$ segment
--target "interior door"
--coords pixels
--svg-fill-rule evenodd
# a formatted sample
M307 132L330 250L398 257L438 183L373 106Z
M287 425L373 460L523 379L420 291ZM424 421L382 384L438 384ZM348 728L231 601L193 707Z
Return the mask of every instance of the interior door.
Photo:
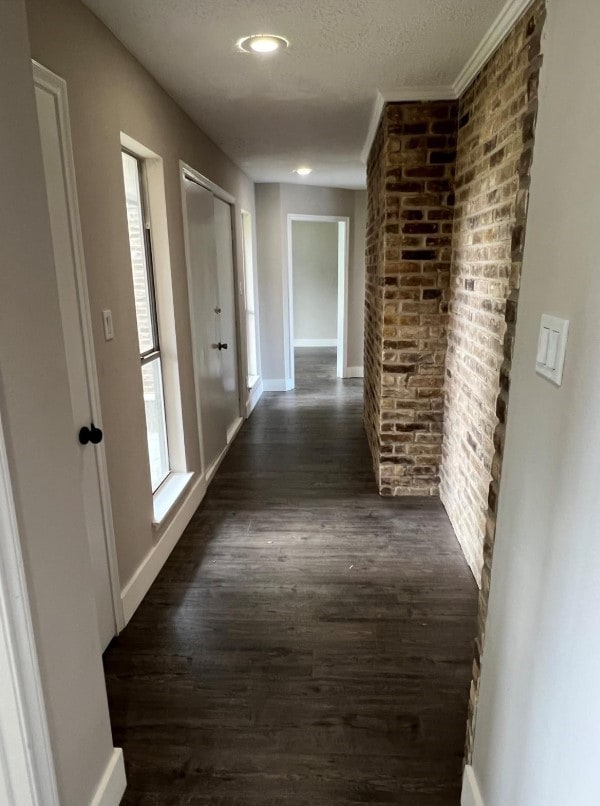
M220 309L219 322L220 344L226 344L228 348L220 350L222 389L222 404L228 443L232 437L240 419L239 377L238 367L234 269L231 206L220 199L214 198L217 267L218 304Z
M89 359L86 355L84 324L82 320L82 310L88 310L87 292L78 274L76 256L78 248L77 236L73 229L77 214L67 190L68 184L65 161L72 163L72 157L62 137L64 121L60 121L56 95L36 82L35 92L40 131L61 315L67 360L73 419L73 439L79 442L79 473L83 490L87 536L91 559L100 640L103 651L117 631L111 581L106 516L102 500L99 447L92 443L81 445L78 439L79 430L84 426L89 427L94 419L89 380Z
M187 221L191 323L194 339L195 366L197 399L200 410L200 430L203 448L203 462L205 472L209 473L227 445L227 429L223 408L223 392L220 343L219 308L217 277L217 251L215 233L215 199L211 192L192 181L185 179Z

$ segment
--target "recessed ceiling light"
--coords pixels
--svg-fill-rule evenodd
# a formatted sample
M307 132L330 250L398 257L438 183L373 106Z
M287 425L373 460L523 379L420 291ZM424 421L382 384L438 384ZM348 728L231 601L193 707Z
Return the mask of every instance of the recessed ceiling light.
M312 168L311 168L307 166L302 166L298 168L293 171L298 174L300 176L305 176L309 175L312 171Z
M288 40L281 36L264 34L258 34L245 37L239 40L237 44L240 49L246 52L251 53L266 54L275 52L275 51L287 48L289 44Z

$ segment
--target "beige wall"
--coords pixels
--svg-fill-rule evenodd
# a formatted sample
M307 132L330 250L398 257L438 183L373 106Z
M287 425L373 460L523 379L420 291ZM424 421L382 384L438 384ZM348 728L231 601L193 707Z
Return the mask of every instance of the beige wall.
M258 268L261 320L261 351L263 379L283 379L287 377L284 336L284 292L287 296L287 272L288 250L287 214L343 216L350 218L350 246L348 324L348 366L362 366L362 338L364 314L364 255L366 208L366 192L313 186L282 184L258 184L256 188L258 237L257 242Z
M0 406L9 456L9 466L20 533L61 806L81 806L89 804L111 755L112 743L92 590L91 572L78 467L77 444L74 435L64 346L48 214L29 53L23 0L3 3L0 30L1 69L0 74L0 97L3 119L0 129L0 398Z
M316 340L320 339L333 340L337 339L338 279L338 224L333 222L293 221L292 226L293 306L294 310L293 327L293 340L302 339Z
M186 453L190 470L200 470L199 446L197 430L179 174L180 158L237 198L236 218L238 257L241 261L240 207L254 213L253 183L203 134L96 17L77 0L28 0L27 6L33 57L67 81L79 201L98 370L121 584L125 585L158 539L151 526L152 509L141 384L120 151L120 132L126 133L164 159L168 227ZM106 343L102 334L101 309L112 309L115 329L115 340Z
M283 362L283 247L282 242L283 234L280 220L281 188L280 184L256 184L257 273L260 314L260 336L259 347L262 373L263 379L284 379L285 373Z
M600 5L594 0L549 0L530 198L507 429L480 694L476 720L473 766L486 806L597 806L600 789L600 771L597 754L600 738L600 655L597 632L600 616L600 451L600 355L598 233L600 217L599 104L590 102L600 82L597 33L600 28ZM545 312L571 320L563 383L560 389L534 372L540 317Z

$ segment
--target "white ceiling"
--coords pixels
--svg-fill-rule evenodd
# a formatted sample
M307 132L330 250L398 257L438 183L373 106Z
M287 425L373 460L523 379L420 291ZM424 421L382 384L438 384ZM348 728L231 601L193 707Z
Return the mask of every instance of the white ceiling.
M502 9L506 0L83 0L200 126L256 182L297 182L340 187L365 187L365 169L360 156L367 136L377 90L398 99L429 90L450 88ZM241 37L257 33L273 33L287 37L292 44L286 52L263 56L237 52L235 44ZM308 178L299 179L291 170L305 162L315 169Z

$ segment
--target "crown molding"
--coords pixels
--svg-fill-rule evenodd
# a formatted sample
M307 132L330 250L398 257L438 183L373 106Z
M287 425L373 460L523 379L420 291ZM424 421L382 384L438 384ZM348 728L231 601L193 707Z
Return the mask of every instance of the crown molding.
M373 108L367 135L361 154L362 161L366 164L378 127L384 107L388 103L395 103L417 101L453 100L457 97L452 86L448 85L426 86L403 87L391 89L378 90Z
M470 84L512 28L517 21L531 4L534 0L508 0L495 20L453 83L453 87L456 97L460 97Z
M367 134L361 153L361 161L365 164L367 163L369 154L374 140L385 103L382 93L378 90L376 94L375 102L374 102Z
M400 102L423 101L452 100L456 98L453 85L431 85L429 86L420 86L385 89L379 91L385 103Z
M405 87L396 89L378 90L374 104L366 139L361 154L362 161L366 164L385 104L391 102L439 100L449 100L459 98L506 36L517 21L534 0L508 0L455 80L451 85Z

